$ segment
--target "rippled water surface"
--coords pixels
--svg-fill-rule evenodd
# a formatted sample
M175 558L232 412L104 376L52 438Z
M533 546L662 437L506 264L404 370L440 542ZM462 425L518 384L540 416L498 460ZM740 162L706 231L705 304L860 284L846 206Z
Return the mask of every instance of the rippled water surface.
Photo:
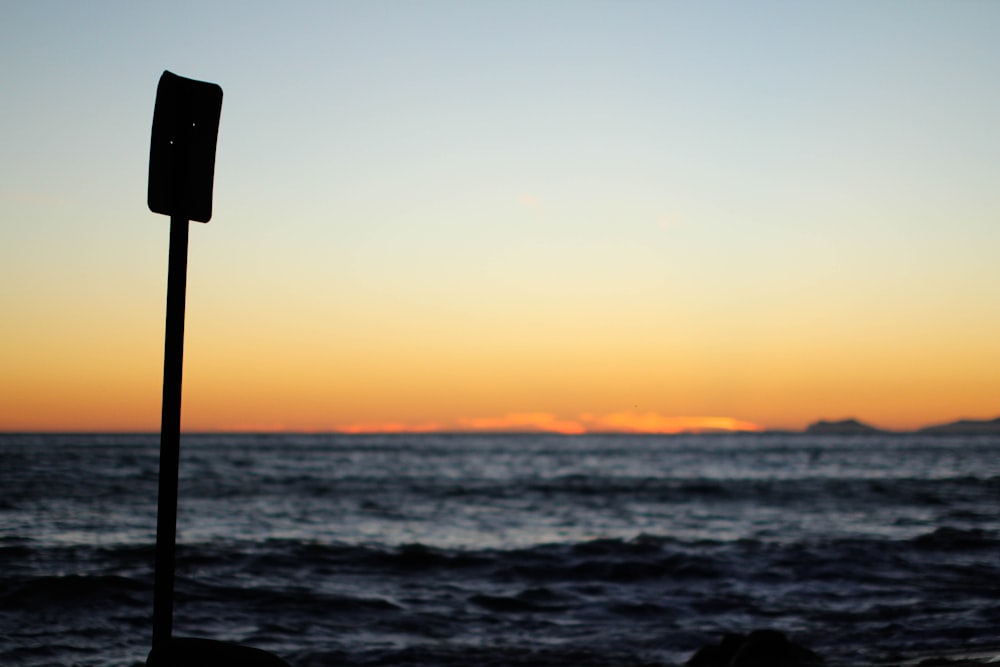
M779 628L838 664L860 663L942 649L997 644L1000 624L1000 439L984 437L746 435L730 436L471 436L191 435L182 440L176 633L234 640L272 650L296 665L676 665L724 631ZM149 649L158 438L146 435L0 435L0 665L136 665Z

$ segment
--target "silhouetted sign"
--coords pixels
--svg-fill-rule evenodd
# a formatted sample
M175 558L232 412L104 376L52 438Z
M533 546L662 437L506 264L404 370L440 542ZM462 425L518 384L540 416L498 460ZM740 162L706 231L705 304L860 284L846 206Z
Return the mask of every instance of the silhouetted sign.
M153 119L151 138L148 191L148 206L152 212L206 223L211 219L215 155L223 92L219 85L189 79L164 71L158 83Z

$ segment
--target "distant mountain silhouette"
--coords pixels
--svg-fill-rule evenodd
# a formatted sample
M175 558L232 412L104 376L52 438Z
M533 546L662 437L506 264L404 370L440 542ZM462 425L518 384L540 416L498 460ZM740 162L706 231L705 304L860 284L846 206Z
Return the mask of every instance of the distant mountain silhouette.
M831 434L842 435L865 434L878 434L887 432L854 419L848 419L839 421L826 421L822 420L812 423L806 428L805 432L809 434Z
M920 434L942 435L963 434L973 434L1000 435L1000 417L992 420L960 420L944 424L928 426L915 431Z
M1000 418L989 420L971 420L965 419L943 424L931 425L910 431L892 431L875 427L855 419L852 418L838 421L831 421L819 420L807 426L804 432L810 434L850 435L871 434L902 433L912 433L926 435L1000 435Z

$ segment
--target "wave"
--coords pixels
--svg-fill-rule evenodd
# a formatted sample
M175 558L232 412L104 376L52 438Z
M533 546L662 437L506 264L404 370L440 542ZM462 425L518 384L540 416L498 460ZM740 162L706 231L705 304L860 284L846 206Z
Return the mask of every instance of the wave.
M929 533L922 534L913 539L911 543L920 548L930 550L960 551L996 549L998 545L997 533L980 529L961 529L948 526L942 526Z
M41 576L29 578L3 578L3 589L0 593L0 605L25 608L42 608L49 607L63 609L79 605L85 606L130 604L140 602L144 604L151 590L148 581L123 576L109 575L88 575L68 574L59 576Z
M482 649L498 665L536 664L542 657L554 664L673 664L717 633L778 625L826 655L844 656L845 646L886 646L915 650L950 641L958 631L969 641L993 634L1000 595L1000 564L995 559L1000 537L992 532L943 526L904 540L863 538L800 540L786 543L763 540L687 540L645 533L629 539L606 538L505 549L445 548L416 543L394 546L307 542L295 540L225 541L185 544L178 547L176 621L179 632L256 643L307 664L323 664L339 654L342 664L406 663L410 658L430 664L457 664ZM152 547L64 547L21 544L0 546L0 608L18 611L22 618L10 632L26 641L25 626L57 618L60 632L80 635L101 616L140 630L140 646L151 603ZM29 575L32 569L48 570L56 563L74 573ZM498 636L507 637L507 651L495 642ZM110 633L108 620L96 624ZM519 645L516 637L533 638Z
M632 538L598 538L576 542L554 542L525 547L499 548L450 548L414 542L399 545L357 544L274 538L259 541L232 539L178 544L177 565L197 569L216 566L240 571L254 577L279 569L313 567L327 569L362 567L366 569L406 573L441 570L455 571L551 562L572 566L589 563L668 563L668 570L683 571L688 556L704 564L715 556L730 558L737 554L755 558L765 553L815 553L861 561L871 552L914 553L954 550L973 552L1000 548L999 531L942 526L906 539L859 537L811 537L789 541L751 538L737 540L685 539L673 536L641 533ZM125 568L154 559L155 545L71 545L53 546L21 539L0 541L0 565L29 567L33 561L86 564L105 569ZM721 570L701 568L706 576Z

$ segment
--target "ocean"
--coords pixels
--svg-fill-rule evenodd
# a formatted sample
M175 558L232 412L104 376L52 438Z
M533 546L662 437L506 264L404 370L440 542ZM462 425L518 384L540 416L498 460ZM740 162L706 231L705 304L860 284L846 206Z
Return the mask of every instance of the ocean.
M1000 644L1000 437L983 436L743 434L725 435L401 435L195 434L182 437L174 634L235 641L272 651L296 666L352 665L681 665L701 646L731 632L776 628L835 664L862 664ZM158 458L158 435L0 435L0 666L57 665L116 667L142 665L150 646Z

